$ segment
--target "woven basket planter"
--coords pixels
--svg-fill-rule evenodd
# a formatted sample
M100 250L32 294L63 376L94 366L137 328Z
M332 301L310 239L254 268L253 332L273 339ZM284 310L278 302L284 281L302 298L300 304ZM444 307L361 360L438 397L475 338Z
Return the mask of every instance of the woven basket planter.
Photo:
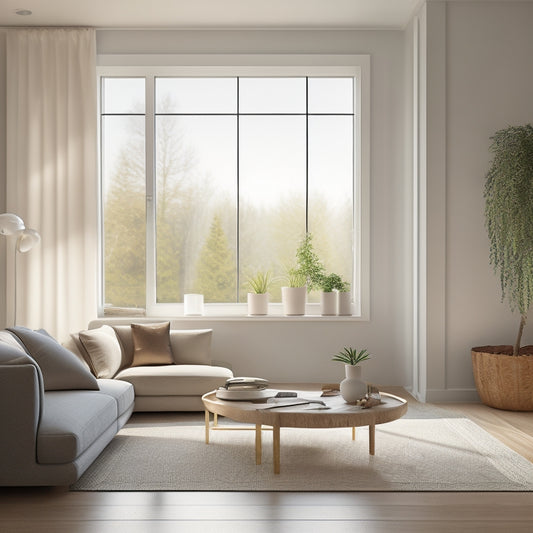
M515 356L498 353L489 353L480 348L473 348L471 352L474 377L477 390L482 402L487 405L499 409L517 411L533 411L533 356L523 355Z

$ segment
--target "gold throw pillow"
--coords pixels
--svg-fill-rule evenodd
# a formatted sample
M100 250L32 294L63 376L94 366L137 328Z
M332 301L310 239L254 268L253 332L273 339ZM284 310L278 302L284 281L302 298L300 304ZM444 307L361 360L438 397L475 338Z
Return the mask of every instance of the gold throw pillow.
M134 352L132 366L163 365L170 364L174 364L170 343L170 322L149 325L139 324L131 324L131 328Z

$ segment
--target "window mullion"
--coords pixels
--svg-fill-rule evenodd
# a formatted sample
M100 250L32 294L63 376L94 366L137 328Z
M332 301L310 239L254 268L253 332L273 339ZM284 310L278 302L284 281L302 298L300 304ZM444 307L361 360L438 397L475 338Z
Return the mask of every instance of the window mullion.
M146 299L147 313L150 314L150 311L156 304L157 281L156 274L156 228L155 197L156 191L155 168L155 77L152 75L147 75L145 79L145 160L146 182Z
M236 116L236 139L237 149L236 188L237 199L236 206L236 283L236 302L240 302L240 78L236 77L237 89L237 103Z
M305 138L306 146L306 154L305 177L306 181L305 186L305 230L307 234L309 231L309 102L309 77L306 77L306 93L305 97L306 101L306 140Z

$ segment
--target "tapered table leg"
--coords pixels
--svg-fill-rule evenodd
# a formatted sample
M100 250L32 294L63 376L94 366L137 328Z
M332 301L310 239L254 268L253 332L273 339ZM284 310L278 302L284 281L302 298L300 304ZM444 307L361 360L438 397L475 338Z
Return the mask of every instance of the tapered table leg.
M356 441L356 428L354 427L352 427L352 440Z
M261 424L256 424L255 444L256 456L256 464L259 465L261 464L262 456L262 428Z
M205 410L205 440L206 444L209 444L209 437L210 419L210 415L208 410Z
M276 424L273 428L273 456L274 470L274 474L280 474L280 426Z
M371 424L373 425L369 425L369 454L371 455L375 455L375 424Z

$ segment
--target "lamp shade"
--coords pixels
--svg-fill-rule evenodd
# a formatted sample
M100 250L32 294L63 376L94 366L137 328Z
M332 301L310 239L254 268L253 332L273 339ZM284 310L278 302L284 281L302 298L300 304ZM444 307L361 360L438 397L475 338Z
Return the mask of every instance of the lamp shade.
M24 229L21 233L17 239L16 247L17 251L23 253L27 252L40 242L41 238L38 232L32 229Z
M4 213L0 215L0 235L10 235L21 231L25 229L24 223L22 219L16 215L11 213Z

